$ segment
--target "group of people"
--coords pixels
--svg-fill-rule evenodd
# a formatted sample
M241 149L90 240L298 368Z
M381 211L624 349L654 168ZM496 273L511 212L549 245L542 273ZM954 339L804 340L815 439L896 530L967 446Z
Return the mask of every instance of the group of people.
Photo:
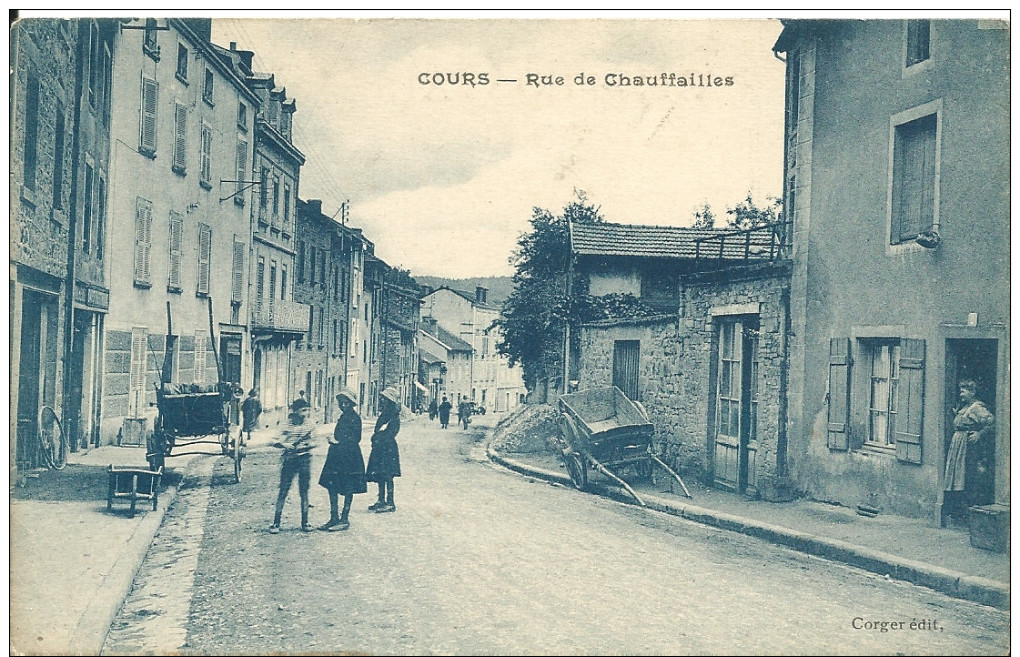
M381 410L371 438L371 452L366 466L361 452L362 420L356 409L357 397L354 391L345 387L335 396L341 413L335 425L318 483L328 491L330 502L330 519L317 529L331 532L347 530L350 526L349 516L354 495L367 492L369 481L378 485L378 500L368 509L377 513L395 512L394 495L394 478L401 475L399 453L396 437L400 429L400 396L394 388L387 388L381 394ZM301 514L301 530L308 532L314 530L309 520L309 489L311 478L311 455L315 446L312 436L313 425L307 421L311 412L311 405L302 390L299 397L291 403L288 418L288 425L274 446L282 450L279 487L273 523L268 529L271 534L279 534L286 499L296 476L298 480ZM257 391L253 389L242 404L242 439L246 432L249 439L257 425L262 408ZM342 510L339 501L340 495L344 497Z
M442 429L448 428L450 418L450 414L453 406L445 394L438 406L434 397L430 402L428 409L429 418L431 422L438 416ZM462 424L466 431L471 421L471 417L473 413L473 403L465 399L458 404L458 422Z

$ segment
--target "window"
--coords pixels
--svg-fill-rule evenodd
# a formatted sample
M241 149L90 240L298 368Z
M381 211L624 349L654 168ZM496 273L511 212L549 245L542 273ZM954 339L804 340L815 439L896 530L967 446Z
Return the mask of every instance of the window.
M96 247L95 254L98 259L103 259L105 251L105 225L107 201L106 198L106 185L104 177L99 176L98 181L96 222Z
M156 61L159 61L160 51L157 39L157 32L158 28L156 19L150 18L145 20L145 28L143 42L143 52Z
M274 313L276 294L277 272L278 266L276 261L272 260L270 264L269 277L268 302L270 315L272 317Z
M308 249L309 263L309 279L310 283L314 284L316 276L316 253L317 249L313 246L310 245Z
M211 227L199 222L198 227L199 236L198 251L198 279L196 293L198 295L204 296L209 294L211 257L212 247L212 231Z
M320 283L325 287L327 280L327 250L323 248L320 255Z
M931 20L906 20L906 53L905 66L909 67L929 59L930 55L930 34Z
M27 79L26 84L25 109L24 171L23 186L34 191L36 187L37 167L38 121L39 101L39 81L35 76L30 74Z
M325 326L324 321L325 317L325 313L320 309L318 330L319 346L322 347L325 345Z
M62 208L63 175L64 163L65 121L64 110L62 104L58 102L56 105L56 119L55 134L54 157L53 189L52 208L57 209Z
M180 175L184 175L186 171L187 121L187 107L179 102L175 104L175 138L173 155L172 170Z
M261 170L260 179L260 198L259 202L261 211L260 216L265 215L265 210L268 204L268 183L269 177L267 168L263 166Z
M89 58L88 63L89 67L88 74L88 98L89 102L93 108L99 107L99 96L101 91L99 53L99 29L96 21L92 20L89 24L89 42L88 46Z
M235 237L233 242L232 263L232 276L231 303L239 306L242 300L243 282L244 263L245 243Z
M183 44L178 44L176 77L187 84L188 72L188 48Z
M936 223L936 156L937 114L931 114L894 127L893 180L891 218L891 243L895 244L913 240L923 231L931 229Z
M236 147L236 153L235 174L237 182L235 186L234 204L244 206L244 186L248 170L248 145L246 141L238 140Z
M175 292L180 292L182 288L181 276L182 264L183 230L183 216L179 213L171 211L170 214L169 237L169 262L168 291Z
M338 353L339 320L333 318L332 336L333 342L332 351L334 354Z
M85 168L84 183L83 213L82 218L82 237L81 248L84 253L89 253L91 249L93 222L94 198L94 170L91 162L86 162Z
M305 255L305 242L300 240L296 242L297 248L296 273L298 282L303 283L305 279L304 273Z
M871 341L863 343L862 350L870 363L869 388L869 418L866 442L874 446L884 447L895 445L896 404L899 373L899 364L900 348L898 343L880 343Z
M286 264L282 264L281 267L280 292L280 300L286 300L287 282L288 272L288 268Z
M103 81L102 84L102 115L105 122L109 125L112 91L112 57L108 43L103 45L102 64Z
M210 105L214 105L214 76L212 71L206 68L203 89L203 100Z
M289 183L284 183L283 207L284 223L285 226L289 226L291 218L291 191Z
M211 189L211 162L212 140L212 132L211 127L207 124L203 123L202 130L200 152L200 158L201 162L200 169L200 184L207 189Z
M242 101L238 104L237 123L238 128L243 131L247 131L247 105Z
M313 330L315 325L314 317L315 319L315 307L311 305L309 307L309 316L308 337L309 349L314 339L314 334Z
M273 199L272 212L275 224L275 219L279 214L279 202L280 184L280 180L278 176L273 176L272 195L272 201Z
M158 83L154 79L143 77L141 83L141 89L139 147L139 151L150 157L155 157L158 101Z

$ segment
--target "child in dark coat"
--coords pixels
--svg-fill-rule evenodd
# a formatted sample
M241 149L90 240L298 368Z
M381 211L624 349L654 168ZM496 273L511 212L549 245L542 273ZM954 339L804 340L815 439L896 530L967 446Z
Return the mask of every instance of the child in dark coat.
M378 501L368 509L379 513L396 511L393 499L394 478L401 475L398 446L395 439L400 429L400 404L398 392L390 386L381 393L382 407L372 438L372 448L366 471L367 480L377 482L378 486Z
M318 483L328 490L330 501L330 520L318 529L326 531L341 531L349 528L349 514L354 494L367 493L367 488L364 462L359 444L361 438L362 420L355 410L356 393L348 388L345 388L335 397L342 413L336 424L327 455ZM342 513L338 510L338 495L344 495L344 503Z

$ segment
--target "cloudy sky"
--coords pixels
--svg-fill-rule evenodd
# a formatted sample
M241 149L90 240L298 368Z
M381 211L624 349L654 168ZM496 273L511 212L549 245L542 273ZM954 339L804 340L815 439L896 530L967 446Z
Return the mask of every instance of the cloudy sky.
M557 211L572 199L574 189L584 190L610 222L688 225L695 206L708 201L719 216L751 191L762 198L781 191L784 65L770 51L782 28L775 20L582 19L530 20L275 18L216 16L213 23L213 41L255 51L255 68L271 73L297 103L295 142L308 158L301 174L300 197L321 198L327 215L349 198L351 224L363 228L383 260L418 274L456 277L511 274L508 259L535 206ZM723 86L607 86L606 74L662 79L663 72L699 82L722 77ZM488 74L488 85L420 84L420 74ZM563 84L538 88L525 84L529 73L563 78ZM575 76L594 77L595 85L576 86Z

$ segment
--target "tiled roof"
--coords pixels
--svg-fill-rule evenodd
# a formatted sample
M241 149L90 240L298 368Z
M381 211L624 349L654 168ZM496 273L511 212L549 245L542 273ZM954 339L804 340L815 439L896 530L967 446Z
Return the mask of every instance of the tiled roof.
M468 343L457 336L451 333L440 326L437 326L437 338L443 343L452 351L473 351L473 347Z
M573 253L580 255L621 256L682 259L695 257L696 253L705 258L719 258L720 240L703 241L698 252L696 239L731 233L732 229L704 229L685 227L596 223L592 224L570 223L571 246ZM750 258L768 258L771 235L766 230L750 233ZM745 259L745 235L731 235L725 237L723 249L723 259Z

